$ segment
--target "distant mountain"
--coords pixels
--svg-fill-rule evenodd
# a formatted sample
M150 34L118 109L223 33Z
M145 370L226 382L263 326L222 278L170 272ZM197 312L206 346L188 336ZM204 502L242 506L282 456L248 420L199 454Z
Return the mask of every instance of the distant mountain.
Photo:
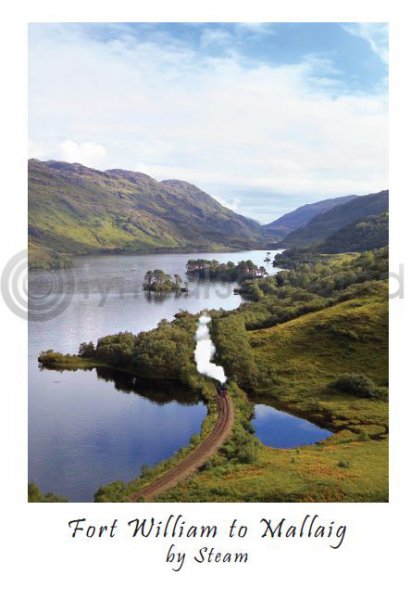
M266 232L277 237L280 240L284 238L291 232L304 226L316 216L325 212L339 205L344 204L357 197L355 194L346 196L328 199L302 206L272 222L263 226Z
M103 172L80 165L54 161L43 162L33 159L28 164L29 186L29 263L31 267L51 267L67 265L70 255L107 252L191 251L253 248L265 243L267 237L261 225L224 207L209 195L187 182L175 180L159 182L145 174L116 169Z
M332 253L349 252L371 250L386 246L388 245L389 237L389 224L388 213L386 212L379 215L369 217L347 225L333 234L317 247L318 251L324 253Z
M323 242L333 234L351 223L355 223L367 218L373 216L386 212L388 209L388 189L378 193L361 196L356 197L350 201L337 206L313 218L307 225L292 232L282 240L282 245L287 248L293 247L302 248Z

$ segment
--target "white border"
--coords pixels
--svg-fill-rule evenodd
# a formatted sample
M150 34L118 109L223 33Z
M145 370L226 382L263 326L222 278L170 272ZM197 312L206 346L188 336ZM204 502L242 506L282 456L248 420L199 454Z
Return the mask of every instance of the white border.
M144 594L165 594L167 598L204 598L224 592L242 598L258 594L287 597L301 595L305 598L397 597L394 588L407 590L406 552L410 525L407 517L410 466L406 444L410 402L406 334L409 317L406 300L392 300L390 338L391 374L391 499L389 504L300 504L98 505L31 505L26 503L27 463L27 324L11 314L2 303L1 385L2 397L0 420L2 525L0 543L6 557L0 588L4 598L107 598L134 597ZM409 22L406 13L384 3L351 1L336 3L314 0L280 4L255 0L248 4L210 0L201 7L190 1L118 1L105 5L77 0L66 4L41 0L9 5L1 21L1 103L2 141L0 147L2 171L2 201L1 270L10 256L26 246L27 44L26 38L27 22L39 21L389 21L391 46L391 147L390 160L391 182L391 269L395 271L406 260L408 223L410 143L410 116ZM174 574L163 562L168 543L122 539L83 542L69 539L66 522L82 515L99 522L117 517L124 522L137 516L175 513L181 511L188 520L228 523L234 516L246 522L253 529L245 545L250 553L250 561L246 566L198 565ZM326 545L305 543L264 543L253 535L261 516L298 518L314 511L326 519L348 524L349 530L341 550L331 550Z

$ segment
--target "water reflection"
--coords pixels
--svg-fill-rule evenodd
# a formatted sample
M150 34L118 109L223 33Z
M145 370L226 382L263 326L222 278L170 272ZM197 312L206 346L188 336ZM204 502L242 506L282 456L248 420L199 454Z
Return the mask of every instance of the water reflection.
M40 392L29 399L29 478L37 482L44 491L51 491L68 497L70 501L93 501L93 495L100 486L118 480L129 481L138 476L143 465L151 466L171 456L182 447L187 445L192 435L199 433L206 414L206 407L196 396L190 398L185 389L174 385L161 385L152 389L146 383L135 380L132 376L100 368L98 372L78 370L61 373L45 370L31 373L31 384Z
M100 367L96 369L97 379L113 383L116 390L128 394L133 393L142 396L146 399L159 405L164 405L175 401L180 404L189 406L197 404L201 402L200 396L194 395L192 391L172 381L166 382L158 380L153 388L153 383L139 379L133 375L128 373L104 367Z
M144 291L144 296L147 302L152 303L162 304L171 297L175 299L182 297L187 295L187 293L178 291L174 292L162 292Z

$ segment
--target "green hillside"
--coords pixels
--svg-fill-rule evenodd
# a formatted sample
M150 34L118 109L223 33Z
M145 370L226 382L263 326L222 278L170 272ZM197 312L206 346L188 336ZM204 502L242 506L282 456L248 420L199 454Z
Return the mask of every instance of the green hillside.
M387 376L388 315L386 297L386 286L382 285L380 294L373 294L360 300L351 300L317 312L302 316L278 326L249 333L253 357L258 370L276 373L269 383L267 378L261 386L256 385L254 401L265 403L309 419L336 432L325 442L293 449L275 449L263 446L253 464L220 465L204 471L161 496L158 501L197 501L203 498L210 501L311 502L386 501L388 497L388 444L387 440L388 406L383 398L386 392ZM333 391L330 384L345 372L360 371L373 379L381 391L381 399L374 399Z
M214 337L220 360L236 381L247 389L249 397L256 402L271 405L314 422L334 432L325 442L292 449L275 449L262 446L255 460L247 464L233 464L216 457L208 468L159 497L158 501L201 501L320 502L387 501L388 497L388 322L387 281L379 279L386 276L387 254L385 249L373 253L324 257L310 267L302 265L289 272L287 281L277 278L276 288L267 287L263 298L230 314L216 315ZM269 308L277 324L267 327L264 313ZM313 304L308 295L315 290L326 302ZM304 302L293 319L291 310L303 297L306 289ZM290 313L277 313L281 303ZM341 279L353 272L353 281Z
M370 250L388 245L389 229L389 224L388 213L382 213L382 214L364 219L350 224L342 228L336 232L316 248L320 252L331 253L348 252Z
M325 212L335 207L346 203L355 198L355 195L349 195L347 196L334 198L324 200L299 207L291 212L284 215L273 222L263 226L266 232L277 237L281 240L293 231L304 226L316 216Z
M103 172L80 165L53 161L43 162L32 159L29 163L29 261L31 267L48 267L65 266L71 255L107 252L128 252L212 250L255 247L264 243L266 237L262 228L258 223L241 216L226 208L198 188L188 183L174 180L159 182L144 174L120 170L111 170Z
M370 217L378 215L388 210L388 189L377 193L364 196L359 196L348 202L333 208L324 213L313 218L307 225L292 232L286 236L282 243L286 248L295 247L307 247L324 241L337 231L348 225Z

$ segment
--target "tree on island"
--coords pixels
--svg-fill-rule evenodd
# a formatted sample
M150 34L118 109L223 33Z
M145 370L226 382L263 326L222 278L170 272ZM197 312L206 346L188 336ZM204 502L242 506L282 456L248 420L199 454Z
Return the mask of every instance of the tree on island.
M189 277L213 281L213 280L234 281L241 282L247 279L263 278L267 273L264 267L259 267L250 260L245 261L241 261L236 265L231 261L224 263L220 263L215 260L198 259L196 260L192 259L187 262L186 271Z
M174 282L171 276L160 269L156 269L153 271L147 271L144 277L143 289L147 291L153 292L166 293L180 291L182 290L182 280L180 276L176 274L174 276Z
M154 275L153 271L149 270L150 271L147 271L144 277L145 284L146 283L150 287L153 281Z

